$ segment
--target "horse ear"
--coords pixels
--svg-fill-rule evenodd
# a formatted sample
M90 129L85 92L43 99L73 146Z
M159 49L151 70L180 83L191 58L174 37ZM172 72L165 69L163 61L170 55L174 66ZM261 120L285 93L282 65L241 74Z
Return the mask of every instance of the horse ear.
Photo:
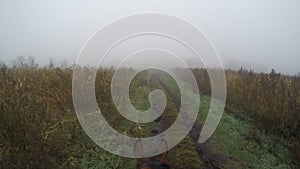
M167 143L164 139L162 139L160 144L158 148L158 152L160 155L159 154L159 159L163 161L166 159L167 155L168 148Z
M135 157L140 158L144 155L143 148L143 146L141 140L137 140L135 143L134 147L134 151Z

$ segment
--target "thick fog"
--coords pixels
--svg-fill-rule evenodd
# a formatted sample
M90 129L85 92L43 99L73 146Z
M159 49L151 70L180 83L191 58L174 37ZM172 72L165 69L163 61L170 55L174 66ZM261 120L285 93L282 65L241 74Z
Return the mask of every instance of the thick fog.
M139 0L133 1L80 1L74 0L64 1L54 0L50 1L32 0L23 1L11 0L2 0L0 3L0 61L10 64L18 56L33 56L39 65L48 65L51 57L57 63L67 63L71 64L75 62L81 49L90 36L100 28L116 19L133 14L148 12L156 12L168 14L180 17L193 24L209 37L217 50L223 63L226 68L238 68L242 66L247 68L251 68L257 71L269 71L273 68L279 72L294 74L300 71L300 11L300 0L230 0L224 1L218 0L196 1L178 1L174 0L164 1L159 0L143 1Z

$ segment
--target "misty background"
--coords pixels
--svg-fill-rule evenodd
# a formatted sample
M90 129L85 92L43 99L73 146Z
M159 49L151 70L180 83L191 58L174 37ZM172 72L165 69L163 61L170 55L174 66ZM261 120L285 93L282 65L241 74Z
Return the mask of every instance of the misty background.
M12 0L0 0L0 61L10 64L17 56L34 57L36 62L40 65L48 65L51 58L54 63L59 64L71 64L75 63L81 49L90 36L102 27L115 20L129 15L146 12L156 12L168 14L180 17L191 23L197 27L208 36L216 48L223 63L226 68L238 69L240 67L251 68L257 71L270 72L273 67L277 72L289 74L295 74L300 71L300 11L300 0L230 0L224 1L218 0L196 1L179 1L175 0L165 1L158 0L146 1L137 0L133 1L81 1L75 0L61 1L55 0L51 1L33 0L22 1Z

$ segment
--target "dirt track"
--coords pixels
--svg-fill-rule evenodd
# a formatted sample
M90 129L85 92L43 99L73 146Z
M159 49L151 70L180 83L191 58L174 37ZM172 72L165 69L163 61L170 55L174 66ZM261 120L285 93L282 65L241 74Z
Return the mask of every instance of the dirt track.
M210 151L212 150L208 149L205 143L202 144L198 143L199 133L201 132L202 126L196 121L194 125L189 133L189 137L194 141L196 146L195 149L197 151L198 157L204 164L203 168L208 169L217 169L221 168L222 164L228 160L227 158L221 155L215 155ZM174 93L170 91L170 89L156 76L151 77L151 82L154 83L156 82L162 89L166 91L166 93L172 101L175 104L178 111L179 112L181 104L180 99L178 99ZM161 123L161 118L153 122L153 127L152 132L156 134L160 133L161 131L162 124Z

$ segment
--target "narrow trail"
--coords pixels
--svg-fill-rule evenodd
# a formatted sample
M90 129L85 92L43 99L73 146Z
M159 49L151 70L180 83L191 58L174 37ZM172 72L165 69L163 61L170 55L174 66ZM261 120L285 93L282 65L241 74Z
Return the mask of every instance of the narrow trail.
M162 117L161 116L159 117L155 120L152 123L152 128L150 136L154 136L162 132L163 128L162 119L161 121ZM151 76L152 77L149 77L148 81L148 85L149 87L151 83L153 87L155 84L154 78ZM155 106L157 105L154 105L153 111L157 111L157 108Z
M203 126L196 121L191 130L189 133L189 137L194 141L196 146L195 149L197 151L198 157L203 163L204 161L204 166L202 166L206 169L219 169L226 159L227 158L220 156L222 155L216 155L212 154L211 150L207 148L207 147L205 143L201 144L198 142L199 135L201 131L202 127ZM164 89L169 97L173 102L176 106L176 108L178 112L180 111L181 103L180 99L178 99L174 93L161 81L159 77L155 76L151 77L151 81L155 82ZM155 123L161 123L161 120L156 121L158 122L153 122L155 127ZM160 132L160 131L162 124L160 124L159 127L158 131ZM153 130L157 131L157 128L153 128Z

